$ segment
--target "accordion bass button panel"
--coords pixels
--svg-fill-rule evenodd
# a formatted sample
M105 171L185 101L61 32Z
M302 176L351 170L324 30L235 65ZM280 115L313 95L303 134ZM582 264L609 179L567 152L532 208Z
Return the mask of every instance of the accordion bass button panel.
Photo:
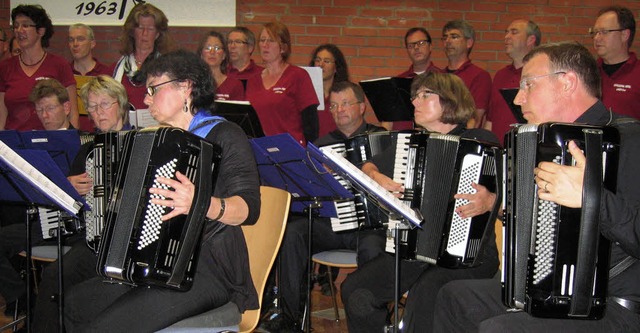
M161 218L166 212L166 207L151 203L147 204L147 210L143 224L141 235L138 244L138 249L141 250L158 239L162 222ZM169 186L162 184L157 181L158 177L171 178L175 178L177 160L174 159L157 169L154 179L153 187L164 189L169 189ZM165 197L157 194L152 194L151 199L165 199Z

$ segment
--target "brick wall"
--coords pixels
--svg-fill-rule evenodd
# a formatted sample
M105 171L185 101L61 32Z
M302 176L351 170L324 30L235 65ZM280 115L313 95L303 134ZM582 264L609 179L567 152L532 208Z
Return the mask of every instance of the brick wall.
M465 19L476 28L476 42L471 57L475 63L493 73L510 61L504 53L503 40L505 27L515 18L530 18L540 25L544 42L574 40L583 43L591 48L591 41L586 32L593 25L598 8L616 3L631 8L640 22L640 1L634 0L615 1L609 0L498 0L491 1L439 0L237 0L237 24L250 27L258 35L262 24L275 19L282 21L289 27L293 40L293 51L291 62L297 65L307 65L314 46L328 42L337 44L347 57L353 81L397 74L409 66L403 43L403 37L406 30L414 26L423 26L431 33L434 40L433 61L439 66L444 67L446 62L439 39L444 22L454 19ZM110 64L118 58L118 37L121 27L95 27L98 44L95 52L97 59ZM180 46L194 51L199 40L209 28L188 28L178 27L170 30L179 47ZM66 47L66 27L58 26L51 42L50 51L70 57ZM9 0L0 0L0 27L9 27ZM640 42L636 42L633 48L637 52ZM253 57L259 62L259 56L256 52Z

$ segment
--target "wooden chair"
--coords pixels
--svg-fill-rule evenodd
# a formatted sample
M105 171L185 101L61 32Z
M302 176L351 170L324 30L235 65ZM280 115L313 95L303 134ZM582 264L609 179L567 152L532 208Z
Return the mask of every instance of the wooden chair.
M252 279L257 292L260 305L262 305L262 295L267 281L268 275L273 265L282 241L289 211L291 197L288 192L271 187L261 186L261 214L255 225L241 226L247 245ZM234 303L229 303L224 306L183 320L159 331L163 333L172 332L219 332L232 330L242 332L250 332L254 330L258 323L260 315L260 309L246 311L241 315L241 319L238 325L239 312ZM227 322L220 318L230 318Z

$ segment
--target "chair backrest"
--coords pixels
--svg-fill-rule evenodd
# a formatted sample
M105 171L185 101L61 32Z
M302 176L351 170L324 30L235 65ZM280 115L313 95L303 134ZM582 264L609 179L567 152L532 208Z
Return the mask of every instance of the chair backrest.
M258 220L255 224L241 227L247 244L252 279L259 298L260 306L262 305L262 296L267 280L268 276L276 257L281 244L289 211L290 203L290 193L276 188L261 186L260 190L261 194L261 211ZM239 326L241 332L251 332L257 326L260 315L260 309L255 310L246 310L242 315L242 320Z

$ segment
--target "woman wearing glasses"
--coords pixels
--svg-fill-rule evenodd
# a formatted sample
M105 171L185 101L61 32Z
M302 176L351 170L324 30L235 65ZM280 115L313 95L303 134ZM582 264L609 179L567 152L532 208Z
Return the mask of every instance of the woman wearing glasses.
M498 143L497 137L485 129L466 128L466 123L476 113L473 97L460 78L452 74L428 72L415 77L411 89L415 120L417 125L429 131L458 136L487 142ZM447 282L458 279L481 278L490 278L495 274L498 267L498 260L493 223L489 223L479 260L482 264L473 268L457 269L449 269L418 261L401 261L400 296L411 288L404 312L404 331L409 332L429 331L432 324L433 308L439 288ZM366 263L347 277L342 286L341 293L347 316L349 333L381 331L386 324L387 303L394 301L394 273L395 257L390 254L383 254ZM463 218L477 216L491 210L496 197L483 186L475 184L476 194L456 194L455 199L467 199L469 203L460 207L455 211ZM393 161L394 157L384 152L363 165L362 170L373 179L388 190L394 192L403 192L403 186L395 182L388 176L392 172L384 161Z
M258 173L252 150L245 134L236 124L210 114L214 101L214 90L213 81L206 64L196 54L186 51L175 51L161 56L145 67L147 92L145 99L151 114L158 122L186 130L205 138L222 149L218 175L212 185L213 191L205 221L197 269L192 288L188 291L177 291L156 287L134 287L118 284L105 284L99 276L77 285L68 292L65 304L65 323L69 332L85 331L98 332L154 332L185 318L216 308L232 300L241 312L247 309L257 309L259 305L256 292L251 279L246 245L240 225L256 223L260 209L260 197ZM153 193L165 198L150 200L155 204L173 208L162 220L166 220L180 214L188 214L194 194L194 187L185 176L178 174L176 179L158 178L160 183L173 190L152 187Z
M118 131L131 129L128 120L129 105L126 92L122 84L105 75L101 75L91 79L80 89L80 96L98 132ZM95 276L96 254L86 243L86 227L76 234L66 238L65 244L72 247L64 256L62 261L63 267L62 271L65 291L77 284ZM58 264L46 266L42 274L42 278L38 287L38 293L33 314L32 326L33 332L53 332L58 330L58 310L57 303L51 301L58 292ZM81 195L87 195L93 187L93 180L86 171L86 157L93 148L93 141L82 146L72 164L68 180Z
M54 32L52 22L45 10L40 5L20 5L11 10L12 27L21 52L19 55L5 60L0 63L0 130L9 129L24 130L44 129L36 114L34 104L30 102L28 96L38 80L42 78L50 78L58 80L68 91L71 106L70 121L74 127L78 129L78 118L76 84L71 67L64 58L49 53L44 49L49 46L49 41Z
M324 136L337 128L334 120L329 110L329 98L332 85L336 83L349 80L348 66L345 58L341 50L335 44L322 44L316 48L312 54L309 66L313 66L322 68L323 87L324 97L324 110L318 110L319 130L318 138Z
M315 140L318 136L318 118L316 109L319 103L310 78L306 70L288 63L291 52L291 38L288 28L280 22L271 22L265 24L259 36L259 46L264 68L260 75L250 77L247 82L246 97L251 103L256 111L265 134L272 135L283 133L288 133L302 145Z
M168 20L166 16L161 10L149 3L140 3L132 8L125 21L120 38L121 45L120 49L121 57L113 66L113 77L124 85L128 95L129 101L136 109L146 109L144 102L145 92L144 79L141 75L140 69L146 61L155 59L161 54L168 52L171 48L172 44L168 31Z
M213 76L214 82L216 84L215 95L215 100L234 100L239 101L244 100L244 87L241 81L235 78L230 78L226 75L229 58L229 53L224 36L220 33L215 31L211 31L202 39L198 47L197 52L204 61L208 64Z

